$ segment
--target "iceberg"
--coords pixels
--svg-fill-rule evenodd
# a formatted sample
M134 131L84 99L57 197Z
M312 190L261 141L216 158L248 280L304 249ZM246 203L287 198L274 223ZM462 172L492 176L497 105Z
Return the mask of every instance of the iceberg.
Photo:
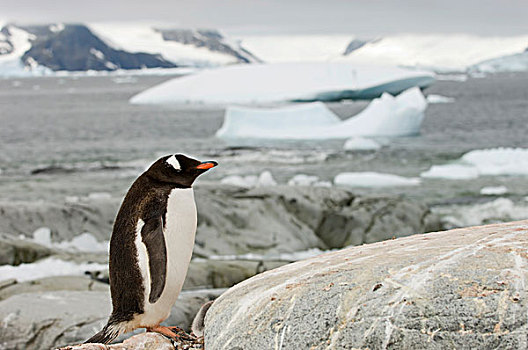
M243 107L229 107L226 111L223 125L216 133L217 137L227 140L231 144L245 144L249 141L281 139L286 140L303 140L344 139L356 136L405 136L418 134L424 116L424 112L427 106L427 102L419 88L412 88L395 97L385 92L380 98L375 99L361 112L346 120L342 121L321 102L266 109L259 109Z
M134 104L171 104L194 103L223 105L236 104L263 104L287 101L307 102L312 101L335 101L345 99L369 99L377 97L384 93L397 94L414 86L424 88L435 82L434 73L394 67L321 62L319 63L290 63L235 65L202 71L196 74L170 80L146 90L132 97L130 102Z
M528 51L524 52L500 57L492 59L486 60L475 65L470 67L469 70L473 72L491 73L506 72L521 72L528 71Z
M380 149L382 146L377 142L371 139L359 137L353 137L345 141L343 148L344 150L349 151L374 151Z
M357 187L366 188L396 187L403 186L415 186L420 184L420 179L416 178L409 178L391 174L371 172L347 172L338 174L334 179L334 183L339 186Z
M421 176L427 178L460 179L473 179L482 176L498 176L502 175L519 176L528 176L528 149L520 148L495 148L491 149L474 150L465 154L457 161L451 164L439 165L434 165L427 171L422 173Z

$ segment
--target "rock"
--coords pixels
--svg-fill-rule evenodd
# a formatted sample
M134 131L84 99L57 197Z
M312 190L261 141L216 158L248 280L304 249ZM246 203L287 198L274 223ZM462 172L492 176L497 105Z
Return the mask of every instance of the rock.
M51 249L30 241L13 238L5 234L0 234L0 265L18 265L24 263L30 263L42 258L47 257L54 253Z
M92 279L87 276L58 276L54 277L49 277L27 282L17 283L15 279L14 282L4 286L0 285L0 301L8 298L14 295L26 293L46 292L55 291L109 291L109 285L104 283L99 282Z
M366 243L438 229L440 225L438 218L423 204L397 197L370 197L360 198L347 190L338 188L275 186L249 189L201 186L197 193L197 201L199 217L199 226L196 241L195 254L206 256L210 254L242 254L251 252L265 254L300 251L315 248L326 249Z
M202 184L195 190L199 219L194 256L203 257L214 255L235 255L248 253L269 254L288 253L316 248L322 249L339 248L352 244L360 244L427 231L439 227L439 220L421 203L396 197L359 197L343 188L276 186L243 189L234 187ZM95 201L58 204L52 203L0 202L0 231L15 235L21 234L30 237L39 227L49 227L52 232L52 241L70 240L81 233L88 232L100 240L109 240L114 219L121 200L114 197Z
M58 349L59 350L168 350L187 349L191 350L196 349L204 349L203 344L203 337L201 339L189 336L189 340L182 339L174 343L169 339L160 334L151 332L146 332L131 337L118 344L109 345L95 344L87 344L68 346Z
M259 261L237 260L215 260L195 259L191 261L183 288L186 289L206 288L204 289L219 288L225 288L230 287L240 282L261 272L284 265L288 262L284 261Z
M231 288L214 302L205 318L205 344L208 349L367 349L526 349L528 345L527 331L528 296L526 286L528 279L528 221L522 221L419 235L345 249L287 265L253 277Z
M0 302L0 349L13 349L41 350L83 342L102 328L106 322L111 310L111 300L108 292L84 291L55 291L51 292L30 293L15 295ZM202 304L214 298L225 290L183 292L172 309L171 314L167 322L185 329L190 329L192 321ZM130 333L119 338L120 340L130 337Z
M44 227L50 228L52 232L52 240L57 241L70 240L74 237L84 232L89 232L99 239L103 239L108 240L112 231L112 226L120 203L120 199L112 199L100 200L83 203L66 203L60 204L48 202L0 202L0 232L5 232L12 235L22 235L33 238L33 232L39 228Z

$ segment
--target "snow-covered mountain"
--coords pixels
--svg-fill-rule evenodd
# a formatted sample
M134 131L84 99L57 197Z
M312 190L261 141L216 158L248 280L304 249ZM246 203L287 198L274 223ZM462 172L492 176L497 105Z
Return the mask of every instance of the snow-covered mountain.
M486 37L462 34L396 34L380 38L357 38L352 35L296 35L252 36L240 37L241 45L266 62L321 61L344 61L356 64L371 64L413 67L432 70L438 72L465 72L470 67L487 60L520 53L525 50L528 45L528 35L508 37Z
M131 22L35 25L29 26L6 24L0 29L0 76L51 74L55 71L98 71L131 70L148 68L201 67L213 67L235 64L301 62L345 62L362 65L400 66L432 70L436 72L456 72L479 71L488 72L511 71L528 71L527 57L528 35L509 37L485 37L461 34L457 35L449 34L396 34L380 38L358 38L351 35L273 35L243 36L228 38L215 30L176 29L166 25Z
M0 29L0 75L24 75L45 74L55 71L105 71L153 68L172 68L185 66L196 67L205 67L237 63L259 62L258 58L238 46L237 42L228 42L219 32L212 30L159 29L149 25L135 24L61 24L24 26L9 24Z

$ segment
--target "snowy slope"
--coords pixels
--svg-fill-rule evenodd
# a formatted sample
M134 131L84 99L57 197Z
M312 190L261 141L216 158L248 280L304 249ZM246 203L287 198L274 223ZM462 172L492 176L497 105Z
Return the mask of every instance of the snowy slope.
M236 47L234 48L219 35L208 36L199 31L181 30L182 34L190 34L195 36L195 41L187 44L179 42L174 39L170 40L171 36L166 34L177 30L159 29L153 24L137 23L113 22L111 23L90 23L88 27L110 46L129 52L142 52L160 55L164 58L178 65L205 66L212 66L255 61L256 58ZM207 41L214 41L216 47L223 46L223 51L212 50L213 45L207 46ZM181 41L185 42L186 37L182 35Z
M420 35L410 34L392 36L368 43L346 56L342 56L336 59L354 63L387 64L427 68L431 68L437 72L446 71L464 71L470 66L485 60L522 52L528 45L528 36L504 37L484 37L469 35Z
M392 65L433 69L438 72L447 71L465 71L467 67L489 59L523 52L528 46L528 35L511 37L488 37L460 34L445 34L431 35L409 34L400 34L366 41L355 39L353 35L296 35L254 36L240 37L242 46L247 49L266 62L321 61L335 60L361 64L369 64ZM348 44L354 44L354 50L345 55Z

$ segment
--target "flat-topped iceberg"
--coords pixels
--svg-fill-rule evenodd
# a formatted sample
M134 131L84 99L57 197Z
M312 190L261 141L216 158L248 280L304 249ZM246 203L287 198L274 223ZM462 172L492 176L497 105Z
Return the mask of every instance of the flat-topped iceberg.
M416 186L420 184L420 179L416 178L409 178L391 174L372 172L348 172L339 174L334 178L334 183L339 186L370 188L392 187L407 186Z
M427 102L419 88L412 88L395 97L387 93L374 100L362 111L354 116L342 121L321 102L275 108L261 109L242 107L229 107L226 111L223 126L217 131L216 136L227 140L231 144L241 143L246 145L247 141L280 139L289 140L344 139L354 136L405 136L418 134L424 116L424 112L427 106Z
M528 176L528 149L524 148L496 148L492 149L473 150L465 154L457 161L453 163L441 165L434 165L428 170L420 175L425 178L462 179L473 179L482 176L499 176L503 175L516 176Z
M236 65L202 71L196 74L170 80L140 93L131 99L131 103L140 104L169 104L196 103L225 105L230 104L261 104L286 101L334 101L344 99L369 99L377 97L385 92L397 94L414 86L427 87L435 81L433 73L394 67L350 64L345 62L335 63L321 62L319 63L289 63Z

